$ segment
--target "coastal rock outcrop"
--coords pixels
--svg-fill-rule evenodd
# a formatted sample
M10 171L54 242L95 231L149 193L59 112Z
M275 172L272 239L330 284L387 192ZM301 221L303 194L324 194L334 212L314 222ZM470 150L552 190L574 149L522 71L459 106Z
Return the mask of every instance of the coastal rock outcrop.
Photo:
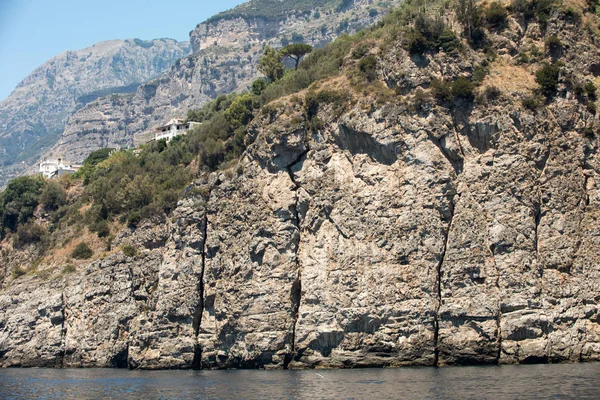
M453 83L460 77L474 78L474 65L482 62L482 52L466 48L461 56L439 52L412 58L398 37L376 56L375 81L356 88L351 72L319 83L303 93L280 98L264 107L247 129L253 141L236 165L200 177L185 190L186 196L168 217L123 230L114 243L131 245L138 253L127 257L120 251L79 267L74 273L43 280L31 274L12 280L6 267L0 299L0 358L2 366L110 366L151 369L168 368L341 368L600 361L600 190L599 117L574 95L565 76L559 76L555 94L535 109L525 106L535 84L534 70L515 66L506 41L486 66L490 69L471 98L456 96L452 104L434 98L430 90L440 78ZM561 35L565 50L562 59L573 80L593 81L591 62L600 58L600 50L582 29L570 25L571 36ZM514 40L524 46L542 39L534 22ZM306 99L321 94L322 101L309 110ZM349 72L359 61L347 56L344 67ZM511 83L509 77L522 74L519 84ZM560 21L553 20L548 29L554 29Z

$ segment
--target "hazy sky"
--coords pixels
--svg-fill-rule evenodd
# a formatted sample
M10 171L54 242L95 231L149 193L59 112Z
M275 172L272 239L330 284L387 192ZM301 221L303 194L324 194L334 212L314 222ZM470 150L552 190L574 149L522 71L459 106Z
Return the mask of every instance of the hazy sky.
M220 0L216 1L198 0L0 0L0 100L6 98L21 80L37 67L50 58L64 51L82 49L102 40L137 38L146 40L167 37L182 41L189 39L189 32L199 23L218 12L226 10L244 2L244 0Z

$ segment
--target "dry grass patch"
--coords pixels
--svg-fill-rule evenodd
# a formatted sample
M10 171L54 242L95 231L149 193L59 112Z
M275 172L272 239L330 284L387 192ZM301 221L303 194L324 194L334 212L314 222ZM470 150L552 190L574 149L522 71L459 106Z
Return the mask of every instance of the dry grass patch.
M506 59L499 58L497 61L490 65L489 72L486 76L481 85L481 92L490 87L497 87L502 93L509 94L530 94L538 86L535 80L535 76L530 67L513 65Z

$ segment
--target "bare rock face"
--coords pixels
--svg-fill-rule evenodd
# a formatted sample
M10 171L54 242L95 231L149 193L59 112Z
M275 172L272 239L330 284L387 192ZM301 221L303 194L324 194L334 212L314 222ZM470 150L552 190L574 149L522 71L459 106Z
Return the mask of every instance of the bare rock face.
M347 94L351 98L338 109L323 102L310 118L300 95L278 100L253 121L249 129L254 141L237 166L196 180L169 219L148 222L135 230L123 232L116 240L139 249L135 258L114 254L69 277L49 281L17 280L0 292L0 355L2 366L126 366L133 368L325 368L600 361L600 174L600 159L597 136L600 120L563 86L547 105L534 112L521 106L519 91L527 90L526 81L518 87L502 86L500 97L492 101L458 99L451 108L432 100L416 110L401 96L377 105L364 92ZM477 52L466 51L464 60L445 68L454 55L427 55L427 67L418 67L398 42L378 59L379 80L394 88L425 88L442 73L449 80L471 75ZM563 58L573 71L588 79L589 61L600 58L596 45L581 41ZM524 44L537 36L533 29L520 39ZM308 121L319 117L319 129ZM326 82L318 90L333 90ZM492 70L508 60L498 59Z
M170 67L176 60L189 54L191 45L187 42L181 43L171 39L161 39L150 41L134 39L102 42L81 50L65 52L51 59L39 67L21 82L9 97L0 103L0 161L4 166L0 181L1 187L9 177L23 170L23 165L14 167L15 171L7 171L7 167L24 160L26 165L34 162L54 145L62 133L68 117L78 109L97 98L108 94L134 92L139 84L157 76Z
M160 77L141 85L134 93L100 98L86 105L69 118L64 131L58 142L47 154L52 155L62 155L75 162L82 162L91 151L105 147L132 146L135 137L174 117L185 117L188 110L198 108L218 95L246 89L257 76L257 67L266 44L279 48L287 42L300 41L317 47L322 46L344 32L352 33L375 22L384 15L387 8L366 0L357 0L349 4L347 8L337 10L333 1L315 1L315 7L302 13L294 11L296 7L295 2L285 2L278 6L288 9L271 15L269 0L253 0L226 13L220 14L197 26L189 35L194 54L175 62L173 66ZM264 15L246 15L244 8L255 8L264 9ZM395 0L388 2L387 7L391 7L399 2Z

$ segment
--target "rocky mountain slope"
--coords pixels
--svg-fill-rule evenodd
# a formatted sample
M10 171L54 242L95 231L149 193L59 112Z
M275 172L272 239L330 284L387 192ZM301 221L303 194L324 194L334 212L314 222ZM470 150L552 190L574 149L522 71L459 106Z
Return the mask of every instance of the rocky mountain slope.
M3 241L4 280L0 300L0 357L4 366L176 368L304 368L600 361L600 169L598 108L594 100L600 77L599 19L579 3L552 4L547 12L527 13L514 5L498 26L488 4L481 6L486 19L475 28L456 19L453 6L442 5L443 30L433 16L440 12L408 0L400 12L390 15L379 28L353 38L338 74L313 83L308 89L272 101L256 113L247 131L249 146L237 163L195 178L172 213L143 221L135 229L123 228L111 243L114 249L90 262L74 262L69 269L37 262L25 275L13 273L24 255ZM114 250L125 243L129 251Z
M190 44L168 39L148 41L134 39L101 42L85 49L74 51L67 51L51 59L36 69L18 85L11 95L0 103L0 162L3 166L0 176L0 186L3 186L8 178L22 171L21 161L27 164L37 161L41 153L47 152L56 142L63 130L68 117L78 109L99 97L115 93L134 92L140 83L157 76L167 69L178 59L190 54Z
M367 0L342 1L338 0L308 0L301 2L289 1L253 0L227 12L218 15L198 25L189 35L194 54L177 62L171 69L160 77L141 86L132 94L104 97L88 104L70 117L58 144L51 150L50 155L62 154L76 162L82 161L93 150L104 147L130 146L134 144L134 136L144 132L174 117L185 117L187 110L199 108L209 100L220 94L246 89L257 76L256 67L266 44L277 47L293 41L305 42L315 46L321 46L341 34L356 32L359 28L368 26L380 18L390 6L400 2L395 0L386 2Z

